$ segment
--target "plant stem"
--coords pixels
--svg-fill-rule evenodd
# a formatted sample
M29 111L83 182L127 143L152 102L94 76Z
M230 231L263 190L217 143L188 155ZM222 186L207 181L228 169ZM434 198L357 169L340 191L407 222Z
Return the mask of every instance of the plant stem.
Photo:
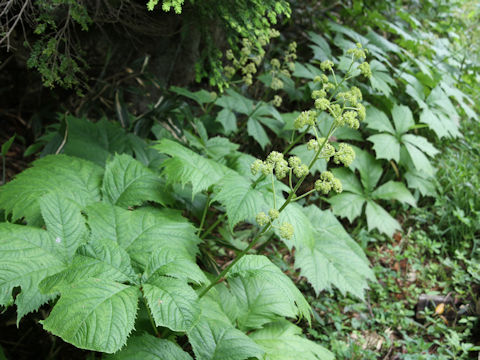
M226 215L227 214L223 214L203 233L200 237L202 240L216 228L219 224L220 223L225 219Z
M206 216L207 211L209 207L210 193L208 193L207 196L205 207L203 212L201 220L200 225L197 232L197 236L200 235L201 232L203 228Z
M159 332L156 326L150 309L145 298L145 295L142 288L140 288L141 291L143 296L142 298L144 302L150 321L155 333L156 337L159 337Z

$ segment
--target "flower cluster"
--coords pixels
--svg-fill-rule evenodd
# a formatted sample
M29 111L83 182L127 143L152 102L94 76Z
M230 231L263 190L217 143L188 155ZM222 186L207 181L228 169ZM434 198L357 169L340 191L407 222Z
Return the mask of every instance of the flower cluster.
M334 177L332 173L328 171L324 171L320 176L320 179L315 182L315 190L322 193L326 195L327 194L333 189L336 193L340 193L344 190L343 189L342 185L339 179Z
M288 160L288 162L285 160L283 154L275 151L272 151L268 156L266 160L264 161L258 159L253 162L251 166L251 171L254 176L260 173L266 175L273 174L273 172L278 180L284 179L291 170L296 177L300 178L305 176L309 174L309 169L307 165L302 163L301 159L296 156L291 156Z
M308 110L310 111L303 111L294 121L294 128L298 130L302 128L307 125L312 126L316 124L318 115L316 111L312 110Z
M343 163L342 164L347 167L351 165L351 164L355 158L355 153L352 147L349 145L345 143L340 143L337 151L335 152L334 157L334 162L337 164Z

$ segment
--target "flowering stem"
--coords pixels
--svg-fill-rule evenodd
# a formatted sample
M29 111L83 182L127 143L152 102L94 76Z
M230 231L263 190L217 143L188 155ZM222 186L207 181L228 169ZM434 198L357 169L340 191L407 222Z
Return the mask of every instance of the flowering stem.
M269 223L263 227L263 228L243 251L239 253L235 259L217 276L211 282L199 295L199 298L201 298L214 286L219 283L236 263L245 255L250 251L257 242L261 236L271 228L271 224Z
M245 255L253 248L263 234L267 232L272 226L270 222L269 224L265 225L261 230L244 250L238 254L236 258L217 276L211 282L199 295L199 298L202 298L210 289L221 281L235 264ZM280 212L284 210L287 205L294 200L294 196L296 192L304 181L308 174L301 177L296 185L290 192L287 198L278 211ZM329 138L335 129L335 123L333 123L325 139L319 148L314 157L308 166L309 170L310 170L315 162L319 157L323 149ZM202 239L208 234L210 229L213 225L203 235ZM269 238L264 244L268 243L272 238ZM216 222L214 225L216 226Z
M300 196L293 199L292 202L297 201L307 196L316 191L317 190L313 189L305 193Z

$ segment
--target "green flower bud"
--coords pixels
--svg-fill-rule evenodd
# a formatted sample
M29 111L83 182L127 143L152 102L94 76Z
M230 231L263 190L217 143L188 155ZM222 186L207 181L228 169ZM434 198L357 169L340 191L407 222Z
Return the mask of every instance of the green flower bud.
M357 107L358 116L360 121L364 121L366 117L366 111L365 107L361 104L358 104Z
M360 64L359 67L358 67L364 77L370 78L372 75L371 69L369 64L368 62L364 62Z
M270 222L270 219L268 215L263 212L259 212L256 217L256 221L260 226L264 226Z
M315 99L325 98L327 95L326 91L324 90L316 90L312 92L312 98Z
M262 171L264 165L262 160L256 159L251 165L251 171L252 175L256 175L261 171Z
M280 237L289 240L293 237L294 233L294 229L292 225L289 223L285 222L279 227Z
M280 214L278 210L274 209L270 209L268 213L272 221L278 218Z
M318 109L323 111L327 109L330 104L330 102L328 99L324 98L320 98L315 100L315 107Z
M278 69L279 69L281 65L279 60L275 58L271 60L270 63L271 64L273 68Z
M279 78L275 77L272 80L270 87L274 90L279 90L283 88L284 87L284 83Z
M327 194L331 191L332 187L332 184L329 182L324 181L320 180L317 180L315 183L315 190L322 193L326 195Z
M307 144L307 150L313 150L318 151L319 147L317 140L313 139L311 139Z
M309 169L307 165L303 164L293 168L293 171L295 175L299 178L300 178L307 175L309 173Z
M301 163L301 159L297 156L291 156L288 161L289 164L292 168L300 166L302 162Z
M289 170L288 164L286 160L282 159L283 160L278 161L275 166L275 174L278 180L279 179L280 180L284 178L287 174Z
M337 193L341 193L343 191L343 187L341 182L338 178L334 178L332 181L332 186L333 190Z
M335 153L334 158L334 162L337 164L341 163L345 166L347 167L351 165L355 158L355 153L352 147L347 144L343 143L341 143L337 152Z
M275 164L271 163L264 162L261 170L264 175L268 175L273 173L274 165Z
M273 100L272 101L273 105L276 107L280 107L282 103L282 99L279 95L275 95Z
M266 162L269 163L276 164L284 158L282 153L280 153L276 151L272 151L267 157Z
M333 68L334 64L333 62L329 60L324 60L320 65L320 67L322 71L327 71L325 70L331 71Z
M232 50L230 49L226 51L226 57L228 60L232 60L234 59L234 55Z

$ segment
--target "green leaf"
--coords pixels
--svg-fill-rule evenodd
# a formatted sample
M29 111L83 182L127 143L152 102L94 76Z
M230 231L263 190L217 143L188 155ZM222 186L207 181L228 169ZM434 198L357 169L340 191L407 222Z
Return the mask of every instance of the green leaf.
M253 110L255 106L253 101L240 94L232 89L227 89L225 94L220 97L216 100L215 104L222 107L242 114L247 115Z
M270 140L266 132L263 127L260 123L259 121L252 117L250 117L247 122L247 133L251 136L259 143L263 150L264 149L266 145L270 144Z
M252 340L239 330L236 329L231 325L204 318L196 324L194 328L188 332L188 337L191 344L197 360L243 360L251 358L255 358L260 359L263 354L263 350Z
M367 138L367 140L373 143L373 148L376 154L376 158L379 159L394 160L398 163L400 159L400 144L397 139L397 138L389 134L383 133L385 134L379 134L373 135Z
M163 172L169 183L180 183L184 185L188 183L192 183L192 197L201 191L206 190L212 185L217 183L226 174L226 169L214 161L207 159L176 142L166 139L162 139L154 148L160 152L172 156L163 162Z
M182 87L170 86L169 90L175 93L191 99L198 103L200 105L201 105L215 101L216 97L216 95L203 89L195 92L192 92Z
M41 294L38 289L38 285L42 279L59 271L64 268L62 249L52 236L43 230L31 227L4 223L0 223L0 306L8 306L13 302L12 291L15 287L21 287L21 292L16 296L15 303L17 307L17 323L26 314L35 310L51 298L51 296Z
M367 123L367 127L382 132L387 132L393 135L396 133L393 127L386 114L378 109L372 106L368 106L367 109L365 122Z
M406 141L405 146L412 161L417 171L424 172L428 176L434 175L435 171L429 160L426 155L415 146Z
M61 194L52 192L45 195L39 200L42 215L48 231L55 239L56 243L62 248L62 252L65 260L72 258L76 250L84 240L87 230L85 224L85 220L81 213L81 209L78 204L71 200L62 196Z
M251 181L240 175L232 172L232 173L225 176L219 183L214 200L219 202L225 206L231 232L240 221L250 220L250 221L254 220L256 215L261 211L265 211L268 207L263 195L260 191L253 189Z
M139 336L134 336L129 339L125 348L119 352L105 357L105 360L139 360L137 359L146 360L193 360L189 354L182 350L180 346L173 342L165 339L160 339L146 333Z
M110 353L114 353L124 346L130 333L133 329L136 315L139 291L137 287L125 285L104 279L91 278L84 281L75 283L71 288L65 288L60 298L47 319L41 322L46 330L79 348Z
M128 155L118 155L117 153L112 161L108 162L105 169L102 191L105 200L115 205L126 208L130 206L134 206L139 205L146 201L154 201L164 205L168 201L167 197L162 194L165 190L158 176L152 171L139 162Z
M2 143L1 150L1 154L4 158L5 157L11 146L16 136L17 135L14 135L8 139L3 145Z
M149 278L147 282L142 285L144 295L157 326L167 327L174 331L188 331L195 323L198 319L200 314L196 293L185 281L169 277L161 276L154 276Z
M363 300L364 289L368 288L367 280L374 280L374 275L369 266L369 262L362 250L345 231L330 211L322 211L313 205L304 210L309 216L315 230L314 237L314 245L310 247L303 247L297 250L295 258L295 266L301 268L301 275L306 277L313 287L317 295L323 290L335 286L344 294L349 292Z
M111 205L99 203L91 206L86 209L92 239L109 239L116 242L127 251L134 263L145 269L151 255L152 249L161 248L169 248L193 260L198 251L197 244L201 241L196 235L196 230L194 226L181 216L168 211L151 208L144 208L133 211L125 210Z
M302 336L302 332L301 328L285 320L280 320L267 325L263 329L255 331L248 336L264 349L265 353L263 360L290 360L294 359L311 360L333 360L334 356L330 351L312 341L309 340Z
M406 203L416 208L416 203L415 199L405 186L403 183L392 181L388 181L388 182L380 186L371 194L372 198L376 199L393 200L397 200L401 202Z
M156 275L165 275L186 281L191 281L200 284L208 283L208 280L202 271L198 266L191 258L187 257L183 254L167 248L162 248L155 250L150 258L145 271L144 278L146 279Z
M100 187L103 171L99 166L87 161L64 155L52 155L40 159L34 162L32 167L22 172L13 180L0 188L0 207L4 209L7 214L12 213L12 222L24 217L29 224L41 224L41 220L39 200L43 195L54 192L74 201L81 207L100 200Z
M383 93L387 97L389 97L391 93L391 86L395 86L396 84L392 77L390 76L386 67L381 63L376 60L372 60L370 64L372 75L369 79L373 89L378 90Z
M425 174L419 172L414 169L411 169L403 175L406 180L409 188L417 189L423 196L436 196L437 192L434 184L431 178L425 176Z
M341 181L342 185L344 191L351 192L359 195L363 195L363 189L361 184L357 177L353 172L346 168L342 167L332 169L333 174Z
M224 129L224 135L228 135L233 132L236 132L238 128L237 127L237 122L235 114L230 109L224 108L219 112L217 116L216 121L221 123Z
M372 191L378 182L381 176L383 171L382 167L381 162L376 160L373 156L366 151L360 149L354 146L356 156L354 161L350 167L351 169L355 169L359 171L361 181L364 187L368 192Z
M367 223L369 232L375 228L391 237L396 230L401 230L400 224L387 212L379 205L372 201L367 201L366 211Z
M327 200L331 204L333 213L338 216L346 218L352 223L356 218L362 214L362 210L365 203L365 199L362 195L346 192L336 195Z
M247 311L244 321L246 326L249 322L249 315L252 314L253 320L250 320L258 324L259 320L258 316L270 316L276 314L276 311L289 312L286 316L296 315L300 318L305 318L310 322L310 307L308 303L292 281L276 266L265 256L255 255L246 255L237 262L226 276L227 279L233 279L239 277L240 281L229 281L232 287L232 292L237 295L237 300L241 302L243 309ZM257 303L262 305L262 309L257 309L253 306L250 306L247 294L251 292L257 299ZM279 307L269 305L269 303L278 305Z
M317 294L324 289L328 289L333 285L338 288L344 296L348 291L362 300L364 296L364 290L368 288L367 279L372 279L373 275L367 264L363 258L359 257L346 245L335 239L317 238L313 249L305 247L297 251L295 258L295 267L301 268L301 275L306 277L313 287Z
M129 255L116 242L106 239L98 239L80 247L77 252L68 268L58 273L44 279L39 286L42 292L49 293L60 291L65 287L85 279L92 278L103 279L120 282L128 282L132 284L137 283L137 277L131 266Z
M317 234L319 239L335 239L340 242L344 243L359 257L363 259L368 265L369 261L360 245L353 239L350 236L343 226L332 212L328 210L321 211L317 206L312 205L304 208L304 211L308 216Z
M62 150L64 154L80 158L91 161L103 167L110 156L116 153L132 153L132 148L128 138L134 134L129 134L117 123L113 123L103 119L98 122L93 123L83 118L78 118L72 115L68 115L65 119L67 130L67 137L66 142ZM63 139L64 134L60 133Z
M398 134L403 134L407 132L411 127L415 125L415 124L411 110L407 106L401 105L395 105L392 110L392 115L396 130Z
M427 139L421 136L414 135L410 134L405 134L402 138L403 141L410 144L415 146L420 150L428 155L432 157L441 152L433 146Z
M428 125L430 129L434 131L436 135L440 138L445 137L457 137L461 136L459 129L459 123L454 118L449 116L441 111L436 109L424 108L420 116L420 122Z

